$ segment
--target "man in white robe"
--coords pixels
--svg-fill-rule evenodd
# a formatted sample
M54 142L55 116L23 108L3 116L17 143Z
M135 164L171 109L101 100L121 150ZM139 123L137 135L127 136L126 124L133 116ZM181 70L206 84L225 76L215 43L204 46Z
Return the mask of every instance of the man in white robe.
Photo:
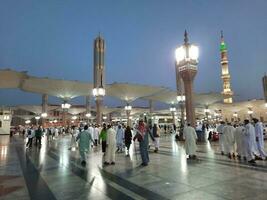
M195 159L196 157L196 152L197 148L196 143L197 135L195 129L188 124L188 126L185 126L183 130L183 134L185 138L185 144L186 154L189 155L189 159Z
M122 125L118 125L116 137L117 147L117 152L122 152L124 139L124 131L122 127L120 126Z
M225 139L223 134L223 130L222 132L224 125L225 127L225 122L223 121L221 121L219 126L217 127L217 131L219 135L219 143L222 156L223 154L224 156L225 146Z
M248 119L244 120L245 128L245 132L244 137L245 135L244 144L244 152L245 156L249 163L253 164L257 163L255 161L254 152L253 154L254 148L255 130L252 124L247 120Z
M225 151L228 155L228 156L231 160L232 156L235 157L234 151L234 147L235 141L234 136L235 128L230 124L232 123L226 123L228 124L224 126L222 132L224 136L225 142Z
M234 133L236 146L236 151L238 155L237 154L238 159L241 159L242 156L244 156L243 143L244 132L245 130L243 126L241 125L239 125L235 130L235 135Z
M99 137L100 131L97 125L96 124L93 130L93 137L95 146L97 146L97 145L99 141Z
M90 124L88 128L88 130L92 138L94 138L94 129L92 124ZM89 145L93 146L94 142Z
M255 132L257 147L258 153L259 151L260 159L265 160L267 156L267 155L264 149L264 141L263 128L262 121L261 123L258 119L254 118L253 120L255 124Z
M111 127L113 126L109 125L107 127L107 136L106 143L107 147L106 152L104 165L105 164L107 165L110 164L114 165L115 163L115 159L116 143L116 131Z

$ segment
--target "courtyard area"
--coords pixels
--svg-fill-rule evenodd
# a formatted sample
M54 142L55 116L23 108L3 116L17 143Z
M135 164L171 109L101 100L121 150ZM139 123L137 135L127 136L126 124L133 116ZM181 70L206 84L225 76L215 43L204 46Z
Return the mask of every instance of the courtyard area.
M56 199L62 200L69 199L149 199L157 200L172 199L203 199L207 200L222 199L266 199L267 193L267 161L257 161L257 166L251 166L244 161L230 160L226 157L220 155L218 142L198 144L198 160L187 160L185 154L183 142L175 142L173 136L165 136L161 137L159 153L154 153L153 144L150 148L150 161L148 166L144 167L140 166L141 162L139 152L138 144L132 144L131 149L130 157L126 157L124 153L116 153L116 165L103 166L102 162L103 154L99 145L89 153L86 167L81 166L78 150L73 148L69 150L71 140L70 136L61 136L55 140L47 142L45 137L42 142L42 147L40 148L34 146L30 149L25 148L25 140L20 136L13 136L10 140L9 136L1 136L0 141L0 199L11 200L17 199L21 200L32 199L47 199L51 200Z

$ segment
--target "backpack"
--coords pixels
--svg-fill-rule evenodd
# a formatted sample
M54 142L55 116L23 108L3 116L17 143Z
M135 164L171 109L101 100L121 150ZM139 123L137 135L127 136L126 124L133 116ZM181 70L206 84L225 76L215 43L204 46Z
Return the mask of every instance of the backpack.
M31 131L30 128L27 132L28 135L31 135Z

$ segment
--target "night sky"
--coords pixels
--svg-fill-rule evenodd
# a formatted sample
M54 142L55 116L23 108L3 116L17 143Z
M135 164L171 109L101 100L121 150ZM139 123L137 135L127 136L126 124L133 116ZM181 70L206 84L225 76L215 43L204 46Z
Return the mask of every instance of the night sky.
M199 68L195 83L195 92L221 92L222 88L219 45L220 41L220 30L224 31L225 41L228 47L229 64L232 81L232 88L237 96L237 100L244 100L263 97L261 78L267 70L267 0L261 0L226 0L222 1L174 0L88 0L30 0L0 0L0 68L9 68L20 71L25 70L31 75L70 80L93 81L93 41L100 31L106 42L106 73L107 83L118 82L124 82L164 86L175 89L174 49L182 43L184 30L187 29L189 36L189 41L198 45L200 49ZM5 104L11 105L22 104L40 104L40 96L27 93L16 90L0 90L0 105Z

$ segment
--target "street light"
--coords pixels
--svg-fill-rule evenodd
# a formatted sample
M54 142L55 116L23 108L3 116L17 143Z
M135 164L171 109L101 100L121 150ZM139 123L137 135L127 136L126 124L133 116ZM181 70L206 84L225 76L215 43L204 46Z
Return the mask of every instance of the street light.
M42 113L41 116L43 118L45 118L49 115L46 113Z
M64 102L65 103L61 104L62 109L64 110L68 110L71 106L71 104Z
M10 116L8 115L4 115L3 117L4 121L9 121L10 120Z
M91 116L91 113L87 113L84 115L88 118L92 117Z
M30 120L26 120L25 123L26 124L28 124L32 122Z
M77 119L77 116L72 116L72 119L75 120Z
M42 117L39 116L37 116L35 117L36 121L36 125L40 124L39 123L39 119Z
M124 108L126 112L127 120L127 124L129 127L130 123L130 119L131 121L130 116L132 108L132 106L130 106L127 102L127 104Z
M239 115L235 112L234 114L233 112L233 117L237 118L238 116Z
M102 118L102 110L103 98L105 95L105 90L103 86L102 85L102 81L101 83L100 87L95 87L92 92L92 93L95 98L96 106L96 122L97 124L101 124ZM102 80L102 76L101 75L101 80Z
M185 30L184 39L184 44L176 49L175 52L176 61L176 65L178 73L181 77L183 79L185 95L186 97L186 102L185 100L186 108L187 120L193 125L191 126L195 126L195 113L193 95L193 81L195 76L197 72L197 68L198 60L199 50L197 46L189 43L188 40L188 35L186 31Z
M170 107L170 112L173 112L173 114L176 110L176 108L174 107Z
M252 110L248 110L247 112L249 115L253 114L253 111Z
M185 101L186 98L185 95L178 95L177 98L178 103L186 102Z
M127 105L123 108L127 111L131 111L132 110L132 106L128 105Z
M94 97L97 97L95 98L99 97L103 96L101 97L105 96L105 89L102 87L98 87L100 88L94 88L92 92Z

